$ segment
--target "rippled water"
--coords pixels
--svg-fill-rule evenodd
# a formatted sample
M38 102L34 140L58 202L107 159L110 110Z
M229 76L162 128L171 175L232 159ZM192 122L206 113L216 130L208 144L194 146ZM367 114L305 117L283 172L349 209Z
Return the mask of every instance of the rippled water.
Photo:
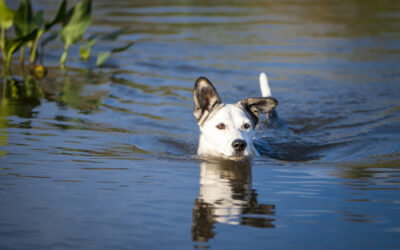
M127 51L113 55L101 71L94 67L95 59L83 64L77 57L79 46L73 47L68 60L68 69L65 74L57 68L62 49L62 43L58 41L49 45L44 60L49 69L48 77L38 81L19 71L15 60L13 81L6 82L2 78L0 117L0 249L189 249L198 247L227 249L400 249L400 221L400 4L396 1L274 1L216 1L212 2L96 0L94 6L94 23L88 31L101 33L125 26L126 32L117 42L96 44L94 53L132 41L136 43ZM278 113L289 129L271 128L258 137L257 146L263 154L249 163L201 161L196 157L197 141L199 132L193 115L192 86L199 75L209 77L226 103L234 102L250 96L259 96L258 74L264 71L269 75L273 95L279 102ZM59 3L55 1L35 1L35 7L55 11Z

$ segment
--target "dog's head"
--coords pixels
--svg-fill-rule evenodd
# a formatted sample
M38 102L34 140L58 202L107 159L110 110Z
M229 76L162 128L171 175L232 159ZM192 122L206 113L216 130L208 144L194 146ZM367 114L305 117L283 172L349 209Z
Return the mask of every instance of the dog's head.
M277 106L277 101L270 97L247 98L234 104L223 104L215 88L207 78L201 77L196 80L193 92L195 106L193 114L196 118L201 132L198 153L201 155L208 155L235 159L252 157L254 153L253 140L254 129L258 121L259 114L262 113L266 114L272 110Z

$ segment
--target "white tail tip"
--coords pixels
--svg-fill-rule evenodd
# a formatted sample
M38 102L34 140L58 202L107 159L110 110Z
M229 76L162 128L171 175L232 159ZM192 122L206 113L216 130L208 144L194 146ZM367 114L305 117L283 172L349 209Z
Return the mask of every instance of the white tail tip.
M268 83L268 79L265 73L261 73L259 77L261 93L262 93L262 97L270 97L271 95L271 91Z

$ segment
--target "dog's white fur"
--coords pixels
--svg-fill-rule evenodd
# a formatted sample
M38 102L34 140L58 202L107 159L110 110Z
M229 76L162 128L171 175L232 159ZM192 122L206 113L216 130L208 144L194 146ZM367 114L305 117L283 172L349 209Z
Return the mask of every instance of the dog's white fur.
M211 155L225 157L230 157L234 155L234 150L231 145L233 141L237 139L244 140L248 146L245 149L243 156L251 156L256 152L253 146L253 138L254 128L251 127L246 130L243 125L251 122L243 110L234 104L229 104L220 109L217 114L207 121L204 126L200 126L201 136L200 134L198 153L200 155ZM216 126L221 123L225 123L226 129L220 131Z
M244 158L249 158L258 153L253 144L253 138L255 126L257 123L259 113L266 113L272 110L277 104L276 100L270 97L271 93L265 73L261 73L259 78L262 98L249 98L235 104L222 104L222 103L215 89L209 81L205 78L199 78L196 82L194 92L195 109L194 114L198 121L201 134L199 141L198 154L204 156L214 156L233 159ZM245 148L239 152L233 147L233 142L238 140L246 143ZM217 128L219 124L224 124L224 129Z
M261 88L262 97L271 97L271 91L269 86L268 79L265 73L261 73L259 76L260 90Z

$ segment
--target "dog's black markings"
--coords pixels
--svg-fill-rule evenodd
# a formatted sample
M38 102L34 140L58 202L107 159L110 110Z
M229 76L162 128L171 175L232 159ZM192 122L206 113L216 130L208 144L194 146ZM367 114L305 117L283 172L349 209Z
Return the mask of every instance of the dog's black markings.
M207 78L203 77L200 77L196 80L193 92L195 107L193 113L197 120L197 122L201 122L200 121L204 115L208 116L215 107L222 103L220 98L215 88Z
M224 106L215 88L212 84L207 78L203 77L199 77L196 81L193 91L193 95L195 106L193 113L196 118L197 122L201 125L209 118L210 114L223 107ZM247 113L253 124L253 128L257 124L259 115L259 113L267 114L268 113L275 108L278 104L277 100L271 97L258 97L254 98L248 98L241 101L236 104L241 105Z
M238 104L242 105L244 108L249 114L254 126L258 123L259 113L266 114L273 110L278 104L277 100L271 97L258 97L256 98L248 98L241 101Z

